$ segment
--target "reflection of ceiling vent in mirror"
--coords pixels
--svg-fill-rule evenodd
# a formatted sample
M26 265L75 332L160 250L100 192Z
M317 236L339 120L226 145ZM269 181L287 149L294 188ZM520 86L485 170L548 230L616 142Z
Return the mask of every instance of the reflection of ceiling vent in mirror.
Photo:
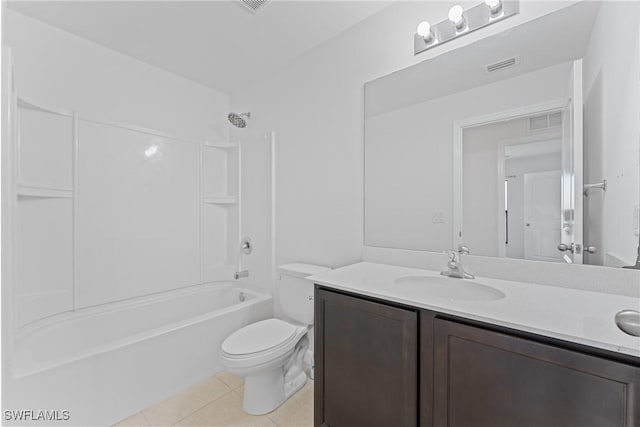
M529 131L535 131L547 129L560 127L562 123L562 112L554 112L552 113L530 117L529 120Z
M267 0L240 0L240 3L253 13L255 13L262 7L267 3Z
M515 66L519 63L519 56L515 56L510 58L499 61L485 66L486 71L490 73Z

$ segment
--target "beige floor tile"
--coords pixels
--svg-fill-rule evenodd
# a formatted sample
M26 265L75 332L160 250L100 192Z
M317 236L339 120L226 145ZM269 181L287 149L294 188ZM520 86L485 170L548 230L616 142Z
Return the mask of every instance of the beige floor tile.
M264 426L273 427L276 425L266 416L252 416L245 413L242 408L242 399L235 393L229 393L204 407L187 417L179 421L176 425L181 426L233 427L260 427Z
M142 412L140 412L126 419L121 421L112 427L146 427L150 426L146 418Z
M309 402L313 402L313 381L308 380L306 384L297 392L286 401L282 405L272 412L268 414L269 418L278 425L286 419L290 417L299 409Z
M273 427L277 426L296 427L307 427L313 425L313 381L308 381L305 386L272 413L262 416L253 416L246 414L242 408L242 400L244 389L242 379L226 373L221 373L193 386L188 389L118 423L115 427L149 427L179 425L184 426L230 427Z
M235 393L242 399L244 396L244 385L241 385L240 387L232 391Z
M226 372L221 372L215 376L227 385L233 390L237 389L243 385L243 378L234 375Z
M305 402L302 407L299 408L292 413L287 417L277 424L280 427L313 427L313 401L312 399Z
M159 403L154 406L142 411L150 426L170 426L213 401L231 392L231 388L215 377L211 377L203 382L196 384L188 389Z

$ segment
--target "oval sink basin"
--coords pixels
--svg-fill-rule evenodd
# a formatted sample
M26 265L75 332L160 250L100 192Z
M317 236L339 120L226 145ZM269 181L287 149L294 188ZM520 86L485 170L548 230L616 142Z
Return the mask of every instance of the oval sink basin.
M484 301L499 300L505 298L505 294L499 290L489 286L467 279L460 279L444 277L424 276L405 276L395 280L394 284L405 287L411 287L422 292L426 295L454 300Z
M640 311L630 310L624 310L617 313L615 319L617 326L624 332L628 334L633 336L640 337Z

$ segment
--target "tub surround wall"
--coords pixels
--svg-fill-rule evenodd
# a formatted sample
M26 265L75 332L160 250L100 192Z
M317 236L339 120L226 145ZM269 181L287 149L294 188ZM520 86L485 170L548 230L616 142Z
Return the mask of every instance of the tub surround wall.
M241 222L242 226L242 237L247 236L251 238L254 246L251 254L247 255L241 254L241 268L249 271L249 277L241 281L259 284L272 292L277 292L273 285L276 267L273 257L272 247L275 240L273 221L273 177L274 166L272 154L277 142L278 135L274 132L262 132L254 130L250 127L243 129L231 129L231 139L240 141L242 196Z

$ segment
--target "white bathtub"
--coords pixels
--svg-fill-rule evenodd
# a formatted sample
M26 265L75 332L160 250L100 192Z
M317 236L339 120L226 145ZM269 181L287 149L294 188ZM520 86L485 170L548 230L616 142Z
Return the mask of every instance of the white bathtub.
M219 371L221 367L218 360L220 344L230 333L247 324L270 317L272 313L271 296L254 289L239 286L233 282L218 282L81 310L52 317L23 328L15 338L12 362L12 377L7 381L4 409L70 410L71 422L59 423L66 425L109 425Z

